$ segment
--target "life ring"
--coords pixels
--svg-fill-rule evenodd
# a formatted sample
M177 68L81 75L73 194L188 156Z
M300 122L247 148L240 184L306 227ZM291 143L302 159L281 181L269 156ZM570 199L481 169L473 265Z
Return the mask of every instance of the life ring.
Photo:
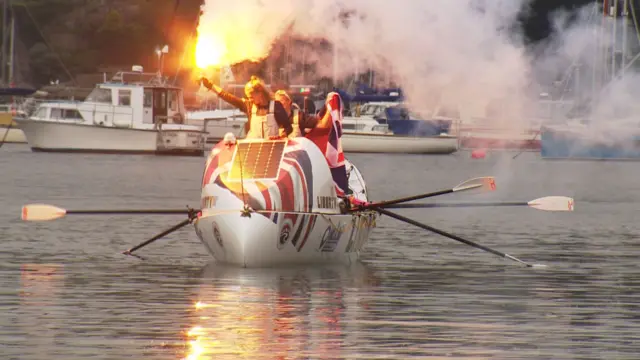
M181 113L177 113L172 116L172 118L174 123L179 124L183 124L184 122L184 117Z

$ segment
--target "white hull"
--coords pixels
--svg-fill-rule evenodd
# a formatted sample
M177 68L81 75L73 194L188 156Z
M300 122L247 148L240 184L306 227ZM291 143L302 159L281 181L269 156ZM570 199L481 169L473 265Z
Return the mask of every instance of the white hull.
M355 261L366 244L371 230L375 226L376 212L357 212L343 214L342 200L338 198L333 178L326 159L315 144L303 137L294 140L243 140L236 143L221 142L213 148L208 158L203 177L201 212L194 223L197 236L217 262L244 267L268 267L300 264L341 263ZM348 186L359 200L367 201L366 184L357 168L345 159L345 165L350 174ZM245 214L240 209L248 209Z
M205 133L206 141L207 144L214 144L223 139L226 133L232 133L238 138L245 138L244 127L248 117L237 110L215 110L213 111L198 111L187 113L187 124L201 127Z
M10 127L12 128L4 127L0 127L0 143L3 138L5 143L27 143L26 138L22 130L16 127Z
M203 144L192 143L198 140L199 133L194 131L174 130L162 130L163 137L170 137L172 141L172 146L163 147L158 145L159 138L157 130L150 130L112 127L78 124L55 121L46 121L26 119L17 119L16 121L23 132L29 145L33 151L54 152L86 152L109 153L180 153L198 155L203 155Z
M342 136L342 146L344 152L373 153L398 153L421 154L450 154L456 152L458 148L457 138L451 136L429 137L409 137L393 135L373 134L350 132L345 131Z
M376 214L371 212L354 215L287 214L299 217L295 223L285 217L286 213L278 213L278 219L275 223L268 217L255 213L248 217L242 217L239 211L234 213L224 212L201 216L195 223L197 235L213 257L220 263L246 267L264 267L327 263L349 263L358 259L361 250L367 243L371 229L375 226Z

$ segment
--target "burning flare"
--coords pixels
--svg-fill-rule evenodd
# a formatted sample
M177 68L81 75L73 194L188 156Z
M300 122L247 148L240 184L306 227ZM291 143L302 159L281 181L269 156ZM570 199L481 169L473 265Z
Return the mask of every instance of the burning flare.
M202 7L202 12L197 31L198 35L195 50L195 64L199 69L216 68L226 65L232 65L246 60L253 61L261 60L267 57L273 41L277 35L272 31L261 28L259 22L264 16L262 7L247 7L245 2L233 3L216 0L207 0Z
M205 69L209 67L216 67L221 66L226 49L224 44L216 34L204 34L198 36L198 40L196 44L195 55L196 66L201 69Z

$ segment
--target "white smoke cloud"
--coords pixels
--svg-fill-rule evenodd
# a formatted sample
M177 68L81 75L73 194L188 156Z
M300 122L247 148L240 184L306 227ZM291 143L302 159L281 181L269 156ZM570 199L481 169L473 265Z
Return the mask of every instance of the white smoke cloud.
M602 14L597 14L593 6L585 7L569 26L567 13L558 12L552 19L557 31L556 36L532 52L525 47L522 34L516 24L517 17L528 5L528 0L302 0L206 0L198 32L215 31L225 33L224 40L231 53L252 55L226 59L231 62L268 54L274 41L286 31L295 36L328 41L337 47L337 66L333 67L332 51L295 51L294 61L318 62L316 78L324 76L344 78L353 74L356 70L373 69L380 79L391 78L402 87L413 109L419 112L439 101L458 106L466 115L484 117L488 103L502 99L499 107L505 114L502 120L526 126L527 118L535 114L535 102L540 92L538 84L547 85L569 73L568 66L578 58L582 69L580 84L573 91L581 93L591 91L592 69L603 65L596 62L594 37L601 24ZM351 12L347 27L339 16L347 10Z

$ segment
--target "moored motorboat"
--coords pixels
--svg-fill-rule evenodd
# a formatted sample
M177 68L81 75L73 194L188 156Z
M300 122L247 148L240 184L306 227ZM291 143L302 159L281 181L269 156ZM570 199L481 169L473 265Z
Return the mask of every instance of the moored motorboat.
M131 72L120 72L111 80L98 84L84 101L49 101L40 103L34 113L24 117L15 117L16 122L25 135L28 143L33 151L48 152L142 153L165 155L185 155L202 156L204 152L204 134L200 127L185 124L185 111L182 89L169 85L160 74L144 74L141 67L135 65ZM143 82L139 80L145 78L150 80Z
M291 140L240 140L222 141L211 151L203 177L201 213L194 223L197 235L216 260L220 262L249 267L294 264L324 263L352 261L358 258L360 251L368 241L369 233L375 225L377 213L373 211L359 211L346 213L336 192L332 176L325 157L314 143L304 137ZM347 164L353 177L350 185L354 194L362 201L367 201L366 189L358 170L351 164Z
M343 131L342 140L343 150L347 153L393 153L416 154L450 154L458 151L458 141L456 136L452 136L446 133L435 136L421 136L397 135L389 129L387 124L381 124L372 118L363 116L359 118L345 117L342 122Z

